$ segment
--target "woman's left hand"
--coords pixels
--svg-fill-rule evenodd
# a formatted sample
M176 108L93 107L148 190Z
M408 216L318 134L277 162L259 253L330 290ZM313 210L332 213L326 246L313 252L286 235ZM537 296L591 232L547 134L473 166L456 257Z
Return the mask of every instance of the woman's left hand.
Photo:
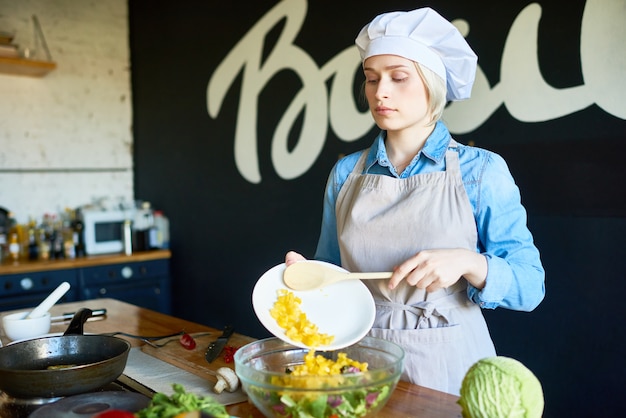
M389 281L389 288L393 290L403 279L410 285L432 292L439 289L450 287L463 277L476 288L482 289L485 284L488 269L486 258L481 254L465 249L436 249L434 250L423 250L405 261L394 269L393 274Z

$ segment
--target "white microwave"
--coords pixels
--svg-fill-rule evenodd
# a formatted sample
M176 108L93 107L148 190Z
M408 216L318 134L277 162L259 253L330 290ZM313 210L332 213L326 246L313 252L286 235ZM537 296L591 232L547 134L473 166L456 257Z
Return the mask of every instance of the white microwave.
M86 254L92 255L123 252L124 248L124 239L123 232L124 220L132 218L132 214L119 210L93 210L85 209L80 211L80 217L83 223L83 239Z

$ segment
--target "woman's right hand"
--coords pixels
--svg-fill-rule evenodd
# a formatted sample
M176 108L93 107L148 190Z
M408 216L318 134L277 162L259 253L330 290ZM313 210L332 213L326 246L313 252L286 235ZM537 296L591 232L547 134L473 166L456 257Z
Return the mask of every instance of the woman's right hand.
M306 258L299 253L298 253L294 251L288 251L285 257L285 262L286 266L288 266L294 263L294 262L306 260Z

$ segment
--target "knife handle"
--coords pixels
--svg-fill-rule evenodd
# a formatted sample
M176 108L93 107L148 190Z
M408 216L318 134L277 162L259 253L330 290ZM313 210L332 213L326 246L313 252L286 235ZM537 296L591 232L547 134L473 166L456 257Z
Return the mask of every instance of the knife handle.
M227 338L231 336L234 332L234 327L230 324L226 326L223 331L222 337L226 337Z

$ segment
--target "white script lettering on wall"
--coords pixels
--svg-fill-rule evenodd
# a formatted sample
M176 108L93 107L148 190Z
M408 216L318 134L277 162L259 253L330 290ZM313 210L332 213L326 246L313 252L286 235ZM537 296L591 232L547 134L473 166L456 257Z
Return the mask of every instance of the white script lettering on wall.
M505 44L501 62L501 76L498 84L491 87L482 70L478 69L471 100L463 102L455 102L446 109L445 120L451 132L459 134L470 132L482 125L500 105L504 104L510 115L517 120L531 123L552 120L578 111L595 104L608 113L626 120L626 46L624 42L626 38L626 2L622 0L587 0L581 26L581 41L580 54L584 84L570 88L556 89L547 84L541 74L537 54L537 30L541 14L541 7L535 3L528 6L521 12L513 24ZM467 36L467 30L455 23L463 34Z
M355 141L372 129L373 121L369 112L360 112L356 105L352 87L356 69L361 65L355 45L349 46L320 68L305 51L293 43L306 17L307 0L283 0L271 9L234 47L213 73L207 88L207 107L211 118L217 118L226 94L239 73L243 72L235 131L234 153L237 169L247 181L258 184L261 180L257 148L257 131L258 97L270 79L280 71L289 70L298 76L302 86L285 111L273 133L271 154L273 167L282 179L294 179L307 172L321 152L329 126L341 141ZM478 69L471 100L452 104L445 110L445 120L452 133L468 133L480 127L503 104L511 116L517 120L530 123L547 121L579 111L594 104L615 117L626 119L626 46L624 42L626 38L626 8L623 0L587 0L581 25L580 54L584 84L560 89L551 86L542 78L537 52L537 30L542 10L538 3L532 3L522 10L512 25L502 53L500 82L491 86L482 70ZM261 65L264 36L285 17L286 23L275 46ZM303 123L296 146L290 151L287 146L287 139L294 122L302 113ZM455 24L464 35L469 34L469 25L464 20L455 20ZM332 78L330 92L325 83Z

